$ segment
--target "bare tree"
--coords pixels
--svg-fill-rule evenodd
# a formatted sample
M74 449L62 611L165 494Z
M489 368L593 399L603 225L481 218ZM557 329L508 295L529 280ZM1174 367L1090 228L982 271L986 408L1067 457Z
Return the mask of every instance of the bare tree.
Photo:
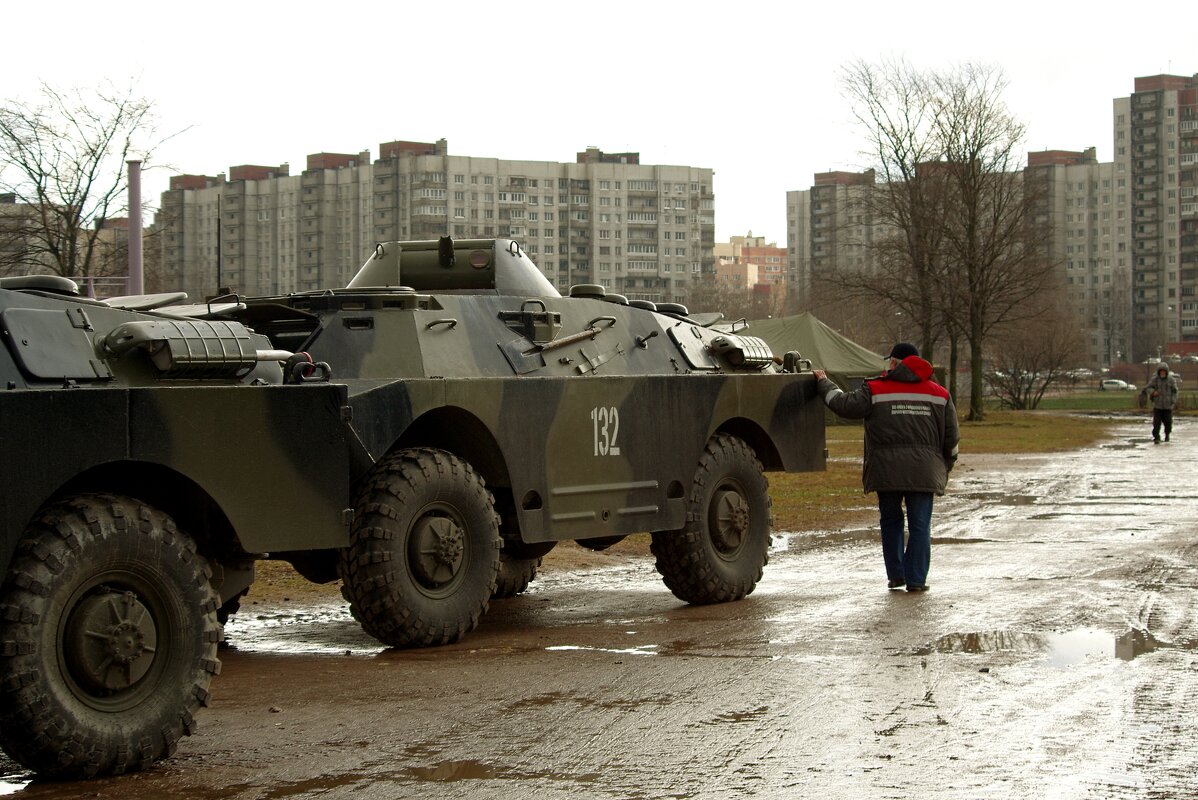
M1053 288L1055 274L1042 239L1048 228L1034 222L1040 184L1023 181L1021 147L1025 128L1006 108L1001 98L1006 82L999 68L966 64L959 69L934 75L935 121L936 137L942 150L948 212L943 219L943 238L939 245L946 269L940 271L947 286L945 311L968 343L970 352L970 420L983 419L984 359L986 338L997 326L1034 317L1040 308L1034 300Z
M921 349L930 356L945 326L940 311L938 283L942 267L940 242L947 208L943 172L936 167L942 151L934 115L937 107L934 80L902 60L889 60L876 65L860 60L849 65L842 74L842 87L853 104L853 113L866 133L869 149L866 154L878 180L869 190L850 195L858 217L867 217L873 231L871 271L841 270L834 279L843 291L860 298L881 300L891 313L900 313L917 328Z
M968 64L941 71L919 72L902 60L874 65L857 61L844 72L843 84L870 144L869 156L879 178L870 191L861 193L860 204L870 215L874 233L872 274L845 272L835 278L847 294L876 298L919 324L921 348L930 357L937 342L947 335L950 346L950 385L954 391L958 342L968 343L970 359L970 419L983 418L985 337L997 326L1032 314L1029 301L1051 286L1054 275L1040 240L1047 230L1033 223L1039 185L1024 185L1020 150L1024 129L1001 101L1006 80L998 68Z
M721 312L727 320L743 318L750 319L758 318L754 313L760 310L760 306L755 306L753 293L751 289L736 286L720 280L713 275L706 275L690 284L686 300L686 306L690 312ZM761 316L769 316L767 311Z
M1068 370L1082 350L1081 331L1073 315L1060 313L1061 305L1042 302L1036 318L1002 326L994 331L987 345L988 356L985 377L989 392L1005 406L1019 410L1036 408L1049 388L1068 377Z
M105 221L127 212L126 160L150 161L153 149L160 143L150 100L136 96L132 87L122 90L109 86L61 91L42 83L38 100L30 103L11 100L0 106L0 193L8 194L17 213L11 213L5 228L6 247L0 250L1 270L27 272L50 272L70 278L102 275L101 240Z

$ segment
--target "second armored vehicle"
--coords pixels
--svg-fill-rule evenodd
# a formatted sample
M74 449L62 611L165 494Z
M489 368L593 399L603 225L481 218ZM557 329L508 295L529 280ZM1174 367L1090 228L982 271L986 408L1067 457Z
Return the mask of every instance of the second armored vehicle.
M208 696L221 624L252 584L256 559L285 559L310 581L340 581L353 613L367 631L389 646L425 646L453 642L475 627L493 598L522 592L548 549L567 539L600 549L629 534L651 531L656 564L670 590L691 604L738 600L754 590L769 555L770 501L764 472L816 470L824 467L823 411L810 374L800 373L797 358L776 359L762 341L673 305L631 301L588 284L562 298L513 240L446 240L381 244L347 288L182 307L162 297L92 302L53 282L0 285L3 446L0 617L0 744L24 765L47 774L74 777L136 769L172 752Z

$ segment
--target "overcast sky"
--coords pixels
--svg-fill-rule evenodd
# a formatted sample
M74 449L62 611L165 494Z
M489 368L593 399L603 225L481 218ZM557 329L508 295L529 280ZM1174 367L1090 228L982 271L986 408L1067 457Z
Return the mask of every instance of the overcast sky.
M185 131L158 150L157 160L174 168L147 172L143 194L155 207L171 173L223 173L233 164L289 165L297 175L310 152L369 152L376 159L380 141L448 139L450 154L564 162L589 145L610 152L639 151L642 162L714 168L717 240L749 231L785 244L785 192L810 187L814 172L867 167L839 80L840 69L852 59L903 56L920 68L946 68L967 60L997 64L1008 75L1007 105L1028 126L1027 150L1097 148L1100 161L1112 159L1112 100L1131 94L1135 76L1198 73L1198 3L1188 0L1117 7L1107 3L828 2L626 2L424 2L360 0L352 3L170 2L81 3L11 3L5 8L0 81L5 99L31 97L39 79L58 87L135 80L139 93L154 101L163 131Z

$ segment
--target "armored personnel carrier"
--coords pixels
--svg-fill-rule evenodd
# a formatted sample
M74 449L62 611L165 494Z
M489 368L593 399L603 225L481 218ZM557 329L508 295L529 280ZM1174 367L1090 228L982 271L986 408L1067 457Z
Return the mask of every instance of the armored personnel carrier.
M736 601L754 590L768 558L770 506L765 470L822 470L825 456L822 407L796 353L777 359L759 339L676 305L629 301L598 286L576 286L562 298L513 240L445 240L380 244L347 288L260 298L225 297L190 307L172 294L91 302L68 281L43 277L0 280L2 414L0 646L0 745L20 763L50 776L79 777L137 769L171 753L207 699L223 623L252 583L256 559L284 559L313 582L340 581L352 612L367 631L391 647L452 643L475 627L492 599L522 592L549 548L568 539L599 550L632 533L650 532L658 569L671 592L690 604Z

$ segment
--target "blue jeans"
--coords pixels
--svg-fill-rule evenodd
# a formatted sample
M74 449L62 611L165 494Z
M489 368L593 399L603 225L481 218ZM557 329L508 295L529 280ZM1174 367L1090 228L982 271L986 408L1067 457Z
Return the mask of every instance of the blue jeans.
M883 554L888 579L892 581L903 581L909 586L925 586L930 562L930 526L934 495L929 492L916 492L878 491L878 500ZM904 548L904 501L906 506L906 518L908 531Z

